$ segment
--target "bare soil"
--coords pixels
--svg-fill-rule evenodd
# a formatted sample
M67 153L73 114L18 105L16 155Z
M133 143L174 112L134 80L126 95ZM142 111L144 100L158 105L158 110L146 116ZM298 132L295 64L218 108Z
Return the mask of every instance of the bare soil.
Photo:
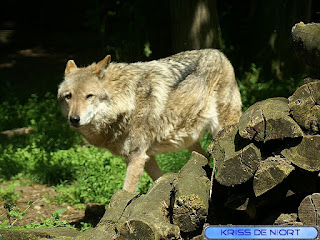
M54 196L58 194L54 188L44 185L37 184L33 184L30 186L17 186L15 191L19 193L19 197L15 207L19 212L23 211L28 208L25 215L19 220L14 223L14 226L23 226L27 224L33 224L31 223L41 222L41 218L45 219L49 218L55 210L60 209L65 209L64 213L60 215L60 220L65 220L69 223L74 225L76 223L80 222L84 219L85 213L85 209L79 209L73 206L60 205L50 201ZM4 202L0 200L0 214L5 213ZM0 222L7 219L6 214L3 214L0 218ZM29 208L28 201L33 201L34 203ZM12 223L15 220L11 220Z

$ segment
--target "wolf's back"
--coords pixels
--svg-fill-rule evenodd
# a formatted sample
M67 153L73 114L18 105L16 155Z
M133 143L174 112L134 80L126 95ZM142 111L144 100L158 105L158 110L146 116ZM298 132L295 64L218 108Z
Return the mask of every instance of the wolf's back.
M177 85L183 88L185 84L191 84L193 88L189 87L187 91L194 91L195 88L200 94L205 92L214 98L206 98L204 93L203 96L203 101L216 101L218 116L221 127L238 122L241 115L241 110L242 106L241 97L235 77L233 66L224 54L218 50L214 49L203 49L201 50L195 50L183 52L164 59L162 61L170 63L173 70L171 71L180 72L175 76L179 76L177 83Z

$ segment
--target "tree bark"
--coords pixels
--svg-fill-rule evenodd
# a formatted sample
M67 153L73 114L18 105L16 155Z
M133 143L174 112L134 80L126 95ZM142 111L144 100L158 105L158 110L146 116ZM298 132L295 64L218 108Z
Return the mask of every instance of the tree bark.
M173 180L178 176L175 174L166 174L155 182L146 194L141 196L135 201L134 201L127 207L122 216L121 221L117 226L117 230L120 239L161 239L180 238L180 231L179 227L170 223L170 212L169 212L172 184Z
M175 193L174 197L173 214L173 223L179 226L180 230L184 232L191 232L201 228L207 218L209 206L209 201L210 181L204 169L205 166L209 167L207 158L195 152L193 152L190 159L184 167L180 171L177 178L173 182L173 190Z

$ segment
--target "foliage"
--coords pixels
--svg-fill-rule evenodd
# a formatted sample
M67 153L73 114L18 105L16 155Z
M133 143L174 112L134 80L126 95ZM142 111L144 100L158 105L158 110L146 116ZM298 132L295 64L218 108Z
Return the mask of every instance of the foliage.
M34 94L23 104L20 103L18 99L11 100L10 102L6 101L0 104L0 126L0 131L21 127L32 127L36 134L29 134L22 137L10 139L10 142L6 139L2 138L0 142L1 146L0 150L4 149L9 145L17 147L20 147L33 144L41 147L48 151L52 151L60 149L67 149L71 147L76 143L79 143L80 139L79 135L66 124L64 118L60 112L60 108L54 95L50 93L46 93L42 98Z
M64 227L75 228L69 224L68 224L66 220L61 220L61 216L60 215L64 213L66 209L65 208L61 208L54 211L49 218L45 219L41 218L41 222L39 223L35 223L29 224L24 226L25 229L43 228L52 227Z
M74 158L74 163L73 168L75 171L74 182L70 185L65 183L57 186L57 190L62 193L55 200L60 203L67 202L72 204L93 202L108 203L111 196L117 189L121 190L125 174L125 163L122 158L114 156L106 150L101 150L95 147L88 147L84 146L68 150L70 152L70 158Z
M280 80L276 78L269 79L264 76L262 67L257 67L256 64L252 63L249 71L245 71L241 80L238 80L239 84L239 87L242 99L243 106L243 110L246 110L248 107L257 102L267 98L279 96L287 97L294 92L294 91L302 81L296 81L292 78L288 79L284 79Z
M75 228L69 224L68 224L66 220L61 220L61 216L59 215L63 214L66 209L64 208L55 210L49 218L45 219L41 218L41 222L31 223L33 224L28 224L22 227L16 227L14 224L21 219L26 213L28 209L32 206L33 202L29 201L31 202L28 202L28 208L23 211L21 211L17 208L14 207L14 206L10 208L6 208L6 212L7 220L2 220L0 223L0 229L8 228L13 229L33 229L38 228L59 227L64 227ZM83 225L83 229L88 229L89 227L88 225L84 224ZM11 221L14 220L13 222Z
M3 184L1 189L0 187L0 199L4 201L9 202L15 203L19 197L19 193L16 192L16 187L19 186L19 183L15 182L9 182L11 183Z

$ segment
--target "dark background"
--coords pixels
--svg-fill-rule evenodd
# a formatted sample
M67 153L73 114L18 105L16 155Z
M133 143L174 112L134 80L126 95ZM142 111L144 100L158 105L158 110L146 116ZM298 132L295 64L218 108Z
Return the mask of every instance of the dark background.
M295 56L290 43L290 31L294 24L300 22L320 22L320 1L312 0L273 0L267 1L245 0L215 0L166 0L158 1L136 0L129 1L117 0L104 1L100 0L86 1L82 0L58 1L24 1L12 0L2 2L0 9L0 78L1 84L0 101L17 98L22 101L34 93L41 95L47 92L56 92L57 86L62 80L65 65L68 59L74 59L78 66L84 66L102 59L106 54L111 54L114 61L146 61L168 56L177 52L190 49L213 47L221 49L229 58L234 66L238 80L246 88L250 87L250 79L245 79L249 72L253 73L255 68L259 69L259 81L269 87L254 99L258 100L275 95L286 96L292 93L292 89L300 84L302 77L313 73ZM190 31L195 21L203 16L203 12L196 12L200 4L210 14L209 18L200 25L198 33L192 36L200 41L200 45L194 44L190 38ZM209 31L214 38L208 45L204 42Z

